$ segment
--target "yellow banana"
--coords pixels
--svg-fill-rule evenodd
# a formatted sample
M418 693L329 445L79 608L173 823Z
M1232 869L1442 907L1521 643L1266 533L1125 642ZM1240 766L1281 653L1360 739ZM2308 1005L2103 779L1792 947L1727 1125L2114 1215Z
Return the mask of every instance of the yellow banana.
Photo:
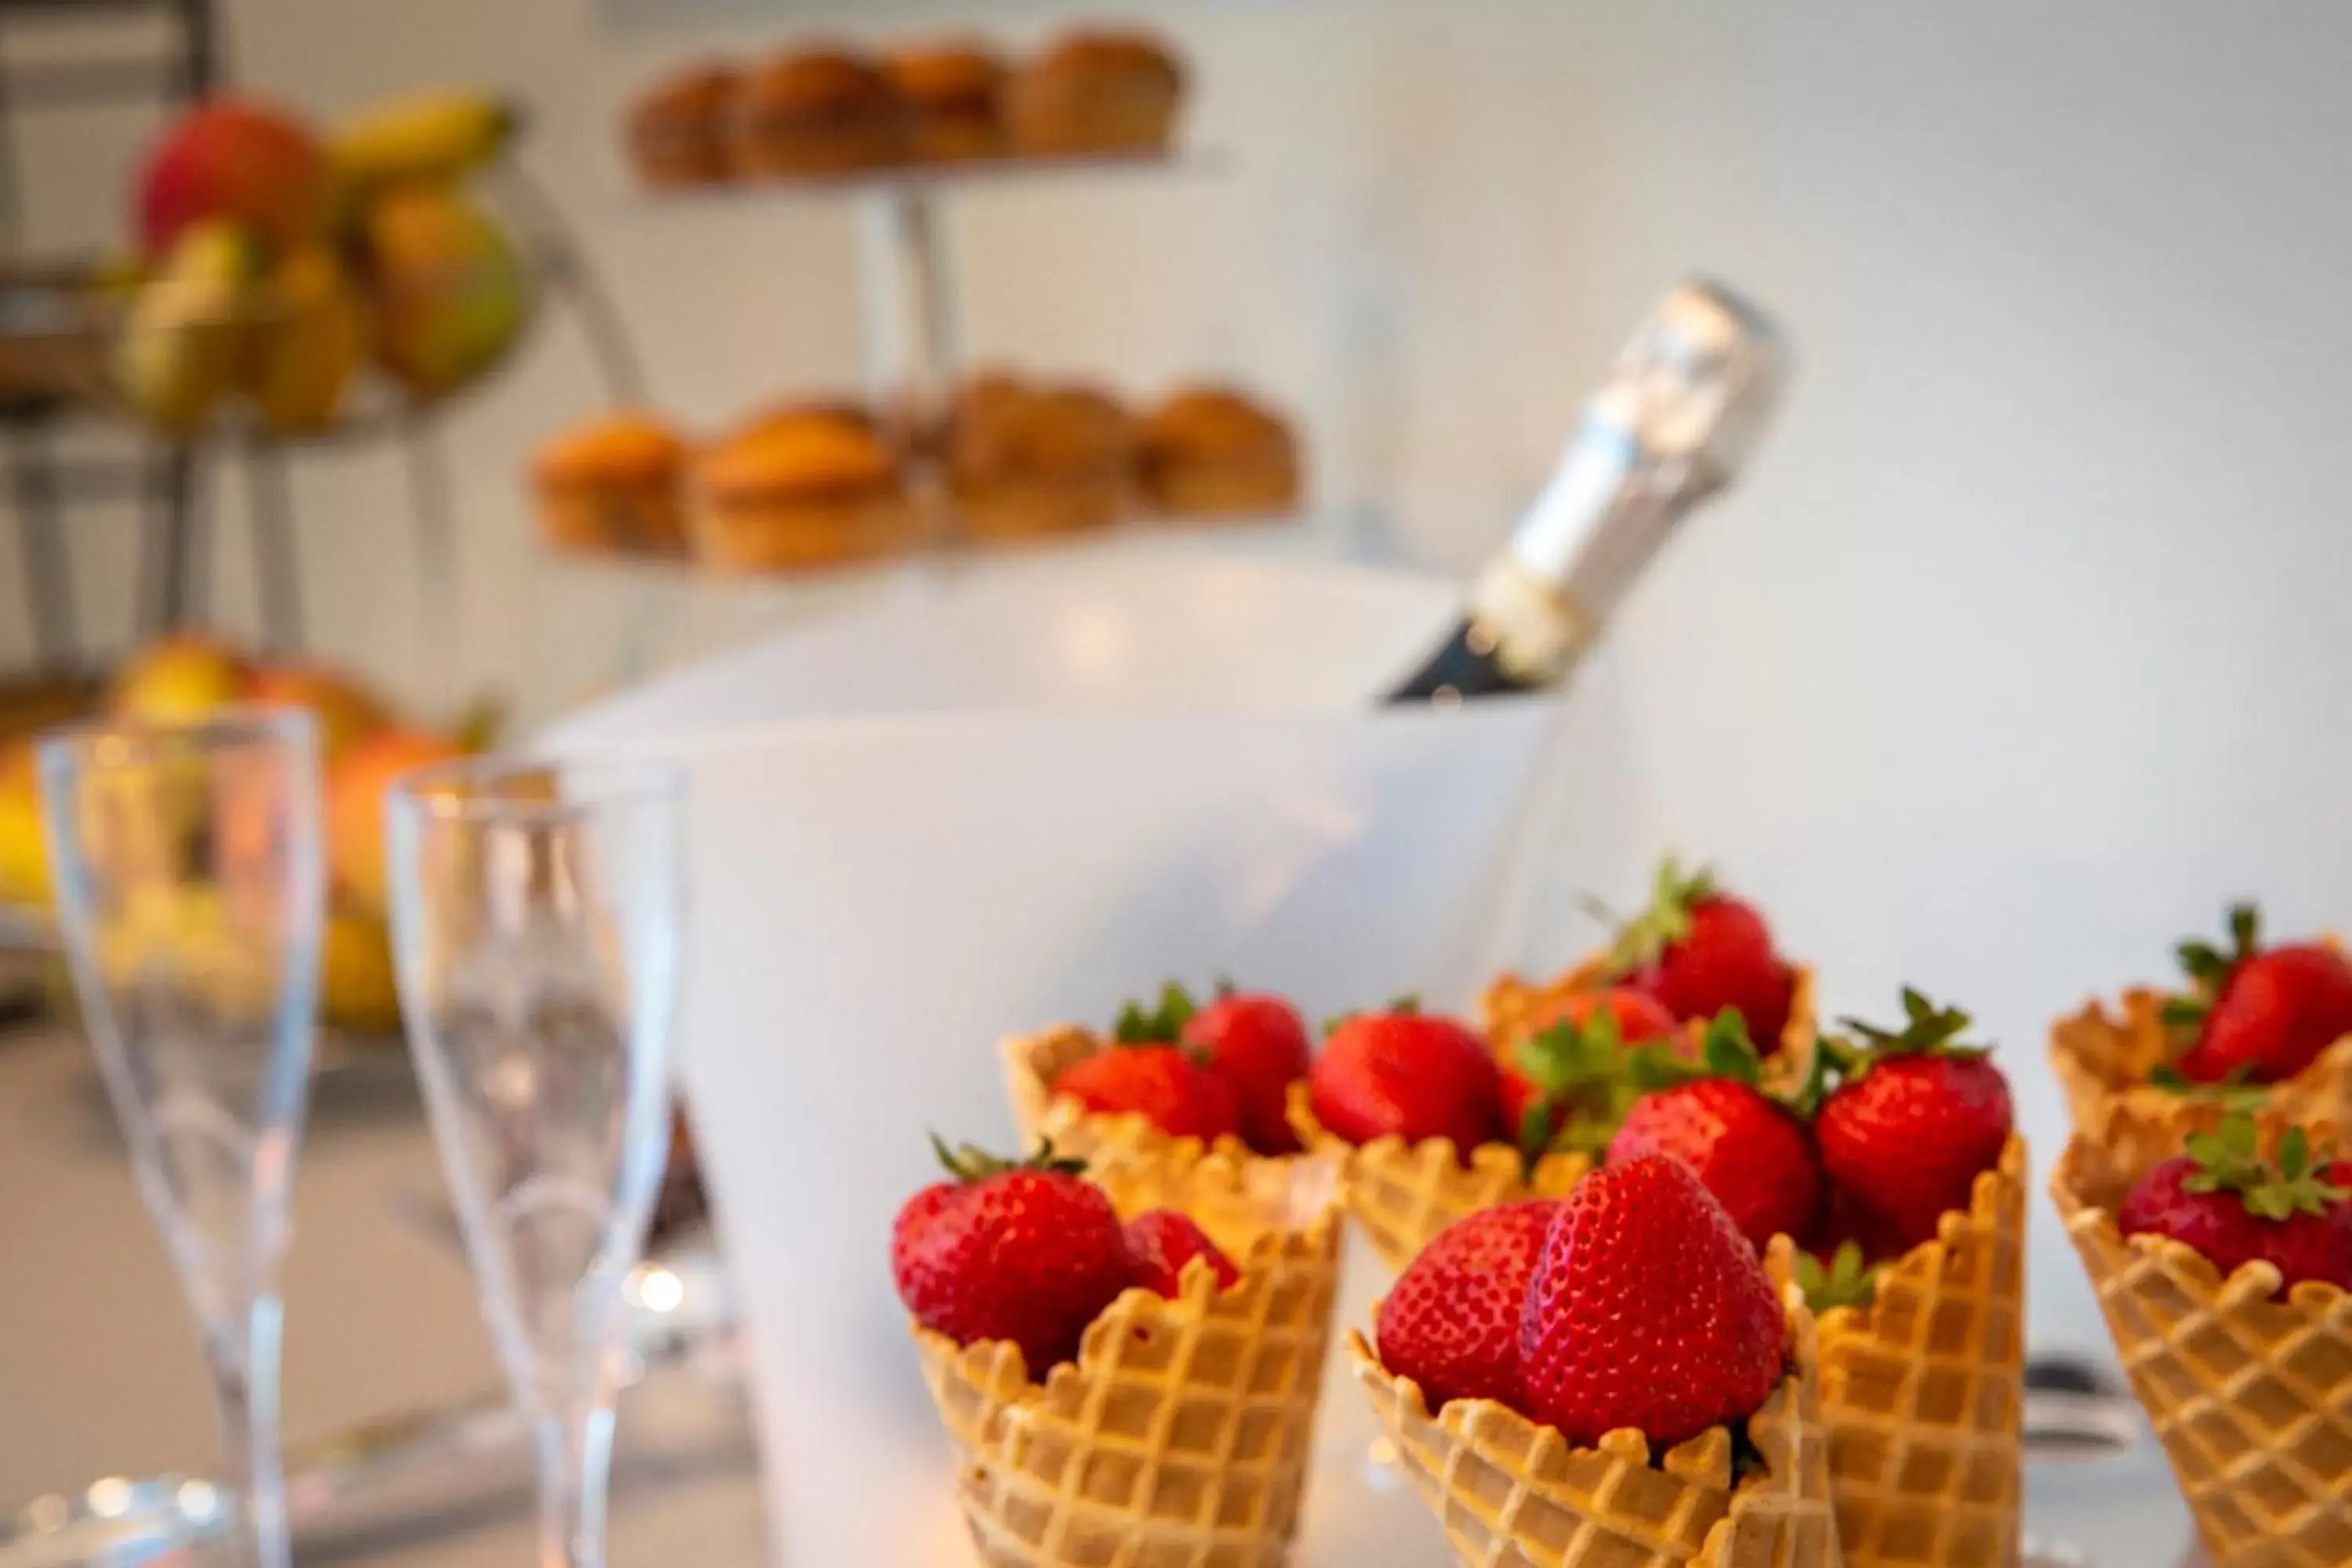
M520 116L514 104L479 89L421 90L369 109L338 124L329 139L330 159L340 184L348 191L362 191L392 183L448 179L491 161L506 147L520 126Z

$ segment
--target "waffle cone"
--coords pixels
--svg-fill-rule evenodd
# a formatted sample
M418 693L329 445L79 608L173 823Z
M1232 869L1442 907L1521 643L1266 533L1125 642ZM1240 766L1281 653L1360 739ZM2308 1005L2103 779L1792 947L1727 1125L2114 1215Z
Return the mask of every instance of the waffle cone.
M1057 1153L1087 1161L1090 1176L1120 1169L1173 1163L1181 1169L1211 1151L1238 1162L1254 1157L1239 1139L1223 1136L1208 1151L1199 1138L1164 1133L1139 1111L1108 1115L1089 1111L1074 1100L1055 1097L1051 1086L1067 1068L1109 1047L1103 1037L1082 1026L1067 1025L1006 1039L1003 1045L1008 1095L1024 1146L1034 1148L1041 1139L1050 1140Z
M1509 972L1498 976L1481 995L1480 1025L1497 1051L1506 1057L1540 1026L1541 1021L1555 1017L1569 997L1607 986L1611 956L1604 951L1591 956L1549 981L1535 984ZM1794 965L1790 1014L1774 1054L1766 1058L1768 1088L1802 1082L1810 1070L1819 1037L1816 981L1811 966ZM1706 1020L1691 1020L1684 1026L1695 1047L1705 1037Z
M1354 1368L1416 1489L1439 1517L1455 1562L1466 1568L1832 1568L1842 1562L1828 1475L1828 1435L1820 1412L1817 1352L1811 1318L1791 1295L1789 1310L1793 1371L1748 1423L1748 1437L1764 1460L1764 1470L1734 1483L1732 1432L1718 1426L1670 1450L1654 1466L1647 1440L1636 1431L1612 1431L1592 1448L1571 1448L1560 1434L1491 1400L1455 1400L1433 1415L1417 1384L1388 1373L1360 1332L1347 1336Z
M1832 1309L1819 1321L1823 1415L1831 1434L1830 1462L1840 1533L1848 1562L1859 1568L1994 1568L2016 1563L2020 1548L2026 1152L2022 1139L2012 1135L1996 1168L1977 1176L1969 1209L1947 1212L1937 1236L1881 1270L1872 1307ZM1790 1279L1794 1246L1783 1236L1774 1239L1767 1261L1776 1279Z
M1581 1153L1563 1152L1543 1156L1530 1176L1517 1148L1499 1142L1479 1145L1465 1165L1451 1141L1438 1137L1412 1143L1391 1135L1355 1147L1322 1127L1313 1116L1306 1086L1295 1085L1291 1092L1290 1121L1308 1152L1340 1163L1345 1205L1386 1265L1400 1273L1438 1233L1469 1214L1529 1197L1562 1197L1591 1166Z
M2163 1446L2215 1568L2346 1568L2352 1563L2352 1294L2329 1284L2299 1282L2276 1300L2281 1276L2267 1262L2249 1262L2225 1279L2205 1257L2169 1237L2120 1236L2115 1212L2138 1174L2178 1148L2179 1135L2219 1121L2218 1107L2177 1105L2159 1121L2119 1108L2098 1134L2078 1132L2052 1176L2052 1196L2094 1284L2123 1366ZM2266 1142L2290 1120L2267 1110L2261 1116Z
M2104 1109L2117 1100L2131 1105L2133 1114L2158 1123L2166 1117L2165 1106L2181 1098L2148 1082L2150 1073L2173 1056L2160 1016L2165 994L2146 987L2126 992L2113 1009L2098 1000L2053 1025L2050 1047L2052 1064L2066 1093L2074 1125L2079 1131L2095 1128ZM2352 1126L2352 1036L2335 1042L2297 1076L2268 1088L2265 1105L2292 1121L2326 1121Z
M1129 1289L1087 1328L1077 1362L1054 1367L1042 1384L1032 1380L1019 1349L999 1341L961 1347L919 1326L913 1331L919 1357L959 1459L958 1496L981 1558L992 1568L1108 1568L1161 1563L1202 1568L1279 1568L1299 1519L1337 1282L1340 1230L1334 1171L1317 1161L1241 1160L1197 1154L1105 1174L1100 1182L1123 1216L1165 1205L1191 1212L1242 1270L1238 1283L1221 1293L1204 1261L1187 1266L1177 1300Z

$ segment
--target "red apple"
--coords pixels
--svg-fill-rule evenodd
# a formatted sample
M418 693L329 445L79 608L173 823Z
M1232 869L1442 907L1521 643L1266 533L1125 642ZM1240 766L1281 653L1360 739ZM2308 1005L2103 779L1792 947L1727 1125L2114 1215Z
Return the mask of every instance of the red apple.
M284 110L249 100L214 99L179 117L150 151L140 180L139 219L142 240L150 256L161 256L183 229L194 223L216 219L233 222L275 247L289 247L321 232L329 212L329 170L320 142L301 122Z

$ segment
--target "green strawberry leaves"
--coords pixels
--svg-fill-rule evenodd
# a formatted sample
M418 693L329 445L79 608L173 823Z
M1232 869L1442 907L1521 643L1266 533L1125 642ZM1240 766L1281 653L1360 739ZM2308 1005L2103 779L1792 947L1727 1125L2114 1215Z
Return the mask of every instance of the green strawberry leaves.
M2229 944L2226 950L2199 939L2185 940L2176 947L2177 957L2190 984L2188 994L2167 998L2161 1009L2161 1020L2167 1028L2183 1032L2200 1029L2226 981L2238 965L2255 956L2259 951L2260 921L2258 907L2250 901L2231 905L2227 914Z
M1842 1306L1867 1310L1874 1301L1879 1268L1866 1263L1861 1245L1849 1239L1838 1247L1826 1266L1811 1252L1799 1251L1795 1258L1796 1279L1809 1307L1816 1315Z
M1703 866L1685 874L1675 856L1664 858L1656 873L1651 905L1619 928L1607 973L1611 978L1619 978L1655 961L1668 948L1686 938L1692 928L1691 909L1717 893L1712 869Z
M1581 1024L1565 1019L1519 1043L1514 1063L1538 1091L1523 1114L1517 1140L1523 1163L1529 1174L1544 1154L1563 1149L1598 1155L1606 1146L1642 1089L1636 1083L1617 1018L1607 1006L1598 1006Z
M2199 1194L2234 1193L2251 1215L2263 1219L2283 1222L2298 1213L2325 1216L2331 1205L2352 1197L2352 1189L2320 1178L2328 1159L2325 1152L2315 1152L2304 1128L2291 1127L2280 1137L2273 1158L2266 1162L2260 1153L2258 1131L2252 1116L2241 1110L2229 1113L2213 1131L2189 1136L2184 1147L2200 1168L2181 1184L2186 1191Z
M1321 1033L1327 1037L1355 1019L1364 1016L1369 1012L1395 1016L1417 1016L1422 1011L1422 999L1416 992L1398 995L1378 1009L1360 1009L1339 1014L1323 1019L1320 1026Z
M1077 1176L1087 1170L1084 1159L1056 1156L1050 1140L1042 1138L1036 1150L1024 1160L1007 1160L966 1142L951 1149L935 1131L929 1137L939 1163L957 1181L969 1185L1012 1171L1031 1170Z
M1938 1007L1916 988L1906 986L1901 993L1906 1022L1900 1029L1889 1029L1850 1016L1839 1019L1844 1037L1823 1036L1817 1048L1846 1083L1864 1075L1875 1061L1895 1056L1985 1057L1990 1047L1963 1043L1959 1037L1972 1026L1973 1016L1958 1007Z
M1113 1042L1123 1046L1175 1044L1198 1008L1187 989L1172 981L1164 986L1155 1006L1147 1009L1141 1002L1130 1000L1122 1005L1114 1026Z

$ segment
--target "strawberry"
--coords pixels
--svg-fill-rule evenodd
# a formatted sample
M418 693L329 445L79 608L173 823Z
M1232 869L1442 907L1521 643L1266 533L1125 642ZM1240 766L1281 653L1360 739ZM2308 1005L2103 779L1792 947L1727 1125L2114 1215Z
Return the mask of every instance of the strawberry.
M1554 1426L1574 1446L1588 1447L1619 1427L1638 1430L1657 1449L1754 1413L1783 1377L1787 1332L1779 1296L1750 1246L1723 1207L1680 1162L1654 1154L1603 1167L1584 1178L1564 1199L1544 1241L1526 1300L1520 1328L1520 1365L1528 1414Z
M2251 1260L2267 1261L2278 1269L2284 1288L2301 1281L2321 1281L2352 1290L2352 1163L2315 1161L2305 1131L2297 1127L2284 1133L2270 1162L2260 1157L2255 1123L2248 1114L2226 1116L2216 1131L2188 1138L2186 1153L2156 1164L2135 1184L2118 1213L2118 1228L2125 1237L2151 1234L2179 1240L2207 1258L2225 1279Z
M1717 889L1708 869L1685 875L1671 857L1659 868L1652 908L1620 928L1613 949L1612 973L1622 984L1653 995L1678 1020L1711 1019L1727 1007L1738 1009L1764 1055L1780 1050L1792 1001L1794 975L1778 953L1768 925L1753 907Z
M1145 1211L1125 1226L1125 1242L1132 1268L1131 1283L1173 1300L1180 1294L1183 1267L1195 1258L1205 1259L1213 1273L1220 1289L1230 1289L1239 1279L1239 1270L1190 1216L1171 1209Z
M1501 1132L1499 1072L1483 1040L1471 1030L1452 1019L1419 1014L1406 1003L1380 1013L1360 1014L1339 1022L1328 1037L1310 1073L1312 1110L1323 1128L1358 1145L1393 1133L1410 1143L1435 1136L1449 1139L1464 1160L1478 1144L1496 1140Z
M1971 1018L1958 1009L1937 1009L1916 990L1905 989L1906 1025L1899 1033L1845 1019L1852 1039L1823 1038L1821 1047L1839 1070L1843 1080L1822 1106L1815 1131L1823 1168L1879 1247L1905 1249L1935 1237L1942 1214L1969 1206L1975 1176L1996 1164L2014 1127L2010 1087L1983 1047L1958 1044Z
M1611 1090L1624 1081L1624 1047L1675 1037L1677 1023L1652 996L1622 987L1573 994L1539 1018L1532 1033L1502 1058L1501 1093L1504 1128L1532 1158L1555 1145L1597 1150L1621 1120L1625 1107Z
M1812 1137L1800 1112L1766 1094L1761 1087L1761 1063L1735 1010L1727 1009L1710 1026L1700 1064L1685 1064L1671 1057L1653 1056L1641 1064L1651 1072L1680 1079L1636 1100L1607 1149L1606 1161L1614 1164L1652 1153L1667 1155L1685 1163L1729 1213L1735 1224L1760 1254L1774 1235L1789 1234L1802 1247L1810 1238L1821 1202L1822 1178Z
M1010 1341L1020 1349L1032 1376L1076 1357L1084 1330L1128 1285L1131 1268L1124 1234L1107 1197L1079 1177L1080 1163L1054 1159L1049 1146L1019 1164L993 1158L968 1146L952 1153L934 1137L934 1146L953 1180L925 1187L902 1207L892 1227L891 1265L900 1299L918 1322L963 1345L988 1340Z
M2163 1016L2174 1028L2195 1030L2191 1044L2174 1064L2180 1078L2197 1085L2230 1082L2275 1083L2297 1075L2333 1042L2352 1032L2352 962L2326 943L2309 942L2260 948L2258 910L2252 904L2240 904L2230 910L2231 950L2226 954L2204 942L2180 943L2179 957L2192 982L2192 994L2168 1000Z
M1240 1132L1238 1110L1232 1084L1206 1068L1196 1051L1172 1044L1118 1044L1072 1064L1054 1080L1053 1093L1076 1099L1089 1111L1108 1114L1140 1112L1162 1132L1210 1141Z
M1538 1198L1477 1211L1445 1228L1406 1268L1379 1308L1376 1334L1381 1361L1389 1371L1419 1383L1433 1410L1454 1399L1486 1398L1520 1409L1525 1403L1519 1373L1519 1335L1526 1297L1546 1236L1560 1205Z
M1243 1136L1255 1152L1271 1156L1299 1152L1300 1144L1288 1121L1287 1100L1290 1085L1307 1077L1310 1068L1310 1042L1306 1022L1289 1002L1274 994L1244 993L1221 986L1217 998L1186 1020L1180 1030L1182 1043L1206 1052L1209 1067L1233 1085L1237 1099Z

